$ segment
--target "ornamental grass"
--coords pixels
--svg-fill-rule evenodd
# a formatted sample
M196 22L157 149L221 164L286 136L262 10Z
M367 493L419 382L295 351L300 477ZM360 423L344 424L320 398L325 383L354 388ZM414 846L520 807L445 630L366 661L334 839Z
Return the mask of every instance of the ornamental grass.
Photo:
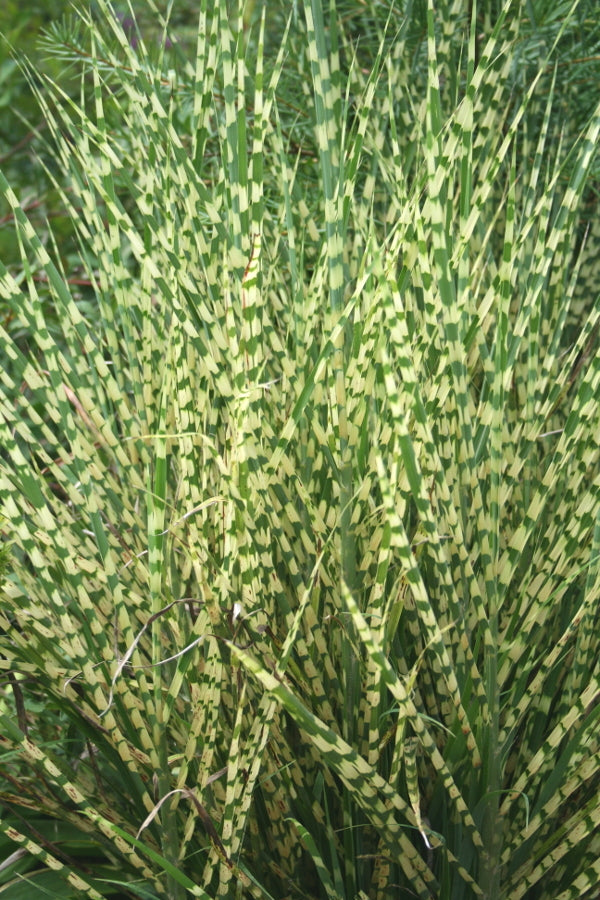
M0 897L347 900L387 899L594 900L600 889L600 468L600 387L597 200L600 104L576 116L559 65L588 7L575 1L532 30L525 3L295 1L265 4L202 0L193 43L151 2L156 30L128 29L105 1L53 26L44 46L70 70L68 90L23 66L49 127L43 135L57 162L46 173L77 236L78 266L63 256L49 219L33 226L1 173L20 257L0 263L0 483L3 583L0 608Z

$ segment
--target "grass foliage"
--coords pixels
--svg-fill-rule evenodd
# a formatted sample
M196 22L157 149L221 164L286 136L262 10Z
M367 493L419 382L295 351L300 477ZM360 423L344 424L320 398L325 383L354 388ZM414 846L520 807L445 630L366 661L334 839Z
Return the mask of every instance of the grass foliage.
M93 305L70 282L48 227L34 231L2 174L0 190L12 209L21 262L0 267L0 298L25 339L0 327L2 535L11 548L0 607L0 667L7 684L0 730L1 896L184 898L544 898L562 900L597 897L600 883L599 590L600 533L598 295L593 231L583 232L600 128L600 105L574 135L555 126L560 83L553 56L583 8L566 3L546 27L535 75L520 92L518 63L529 4L397 3L330 4L317 0L249 5L201 0L196 53L128 37L106 4L97 3L96 18L55 26L53 52L81 65L81 100L32 79L70 189L55 184L76 227ZM54 325L45 322L49 292Z

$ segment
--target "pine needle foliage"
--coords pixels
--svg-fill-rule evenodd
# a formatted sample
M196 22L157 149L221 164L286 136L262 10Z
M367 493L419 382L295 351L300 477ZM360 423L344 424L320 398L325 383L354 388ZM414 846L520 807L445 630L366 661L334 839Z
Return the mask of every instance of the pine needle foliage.
M554 56L583 4L563 4L546 37L534 76L515 98L515 62L530 4L509 1L495 11L474 2L364 3L365 41L357 40L356 4L302 0L284 6L201 0L195 54L167 45L169 6L159 44L129 37L108 3L54 29L48 45L81 68L81 99L32 80L70 189L55 184L76 227L95 307L83 306L47 230L34 232L3 174L0 190L13 212L21 265L0 265L0 298L30 338L19 346L1 324L0 487L3 539L12 545L0 604L0 666L20 702L0 720L0 830L14 850L0 866L1 893L15 900L24 885L54 897L231 898L487 898L594 898L600 887L599 593L600 589L600 357L597 351L599 296L577 293L598 274L579 234L600 131L600 103L573 134L557 140ZM60 328L46 326L48 295ZM58 730L52 739L39 722L49 715Z

